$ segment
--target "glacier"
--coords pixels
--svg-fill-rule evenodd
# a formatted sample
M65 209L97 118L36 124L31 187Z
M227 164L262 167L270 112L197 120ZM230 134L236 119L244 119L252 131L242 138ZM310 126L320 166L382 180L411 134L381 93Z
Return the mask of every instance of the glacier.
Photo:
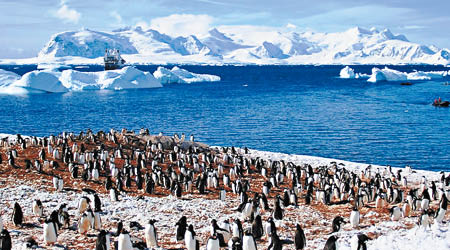
M213 28L205 35L199 36L193 35L172 37L152 29L145 29L139 26L124 28L108 32L86 29L64 32L53 35L48 42L40 51L37 57L26 59L0 59L1 64L49 63L66 64L101 64L103 55L106 48L116 48L120 50L125 60L131 64L158 64L162 65L173 64L206 64L211 65L234 64L254 64L261 65L265 64L282 65L317 64L336 64L341 65L364 64L429 64L450 65L450 50L445 48L439 48L409 41L406 36L394 34L388 29L380 30L355 27L342 32L331 33L288 31L275 27L248 26L221 26Z
M154 77L159 80L162 84L179 83L183 83L206 82L214 82L222 80L219 76L207 74L201 74L193 73L175 66L170 70L166 68L160 66L153 74Z

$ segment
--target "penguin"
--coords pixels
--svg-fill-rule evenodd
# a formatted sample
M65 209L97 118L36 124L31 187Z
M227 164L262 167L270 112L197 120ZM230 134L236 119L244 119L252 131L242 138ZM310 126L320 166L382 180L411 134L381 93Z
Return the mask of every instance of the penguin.
M0 246L2 250L11 250L12 248L12 242L11 237L7 229L2 229L0 233Z
M427 211L422 211L422 213L420 217L419 215L419 220L418 222L419 226L423 226L425 229L428 225L429 227L429 216Z
M96 245L96 246L95 250L109 250L111 249L110 242L110 235L105 230L101 230L97 236Z
M97 210L95 210L94 215L93 221L92 225L93 223L93 228L96 230L100 230L102 226L101 217L101 211Z
M112 187L110 190L110 198L112 202L114 202L119 201L118 194L118 192L116 188Z
M37 199L33 201L32 207L32 211L35 216L42 217L43 215L43 207L42 202L38 199Z
M113 235L117 237L118 236L119 236L123 229L123 222L121 221L120 220L117 224L116 229L116 233Z
M234 237L230 239L228 243L228 250L242 250L242 244L241 239L237 237Z
M224 229L219 227L216 220L214 218L211 222L210 231L211 235L216 235L216 236L219 241L220 248L221 247L226 247L227 245L225 241L224 234L229 238L229 233L228 231Z
M269 239L270 235L270 234L274 229L276 232L276 226L274 222L272 217L269 217L267 221L264 226L264 230L266 238Z
M295 249L298 250L304 249L306 245L306 238L303 230L299 224L297 223L296 227L295 238Z
M327 240L323 249L324 250L336 250L336 241L339 239L335 236L333 235L331 236L327 239Z
M258 240L262 238L264 232L263 229L262 220L260 215L257 215L254 220L252 224L252 230L253 236L255 240Z
M23 222L23 214L22 210L20 206L17 202L15 202L13 211L12 220L15 226L21 226Z
M154 224L156 221L152 219L150 219L148 223L145 226L144 234L145 236L146 244L147 248L151 248L158 247L157 236L157 232L155 227Z
M219 240L217 236L217 234L213 234L213 235L209 237L207 241L206 250L219 250L220 248L220 244Z
M91 226L91 222L89 218L87 213L83 213L81 217L78 222L78 232L81 234L86 234L90 228Z
M238 219L234 219L233 223L232 224L232 236L233 238L236 237L240 239L242 239L243 235L243 230L241 221Z
M55 189L55 190L60 191L62 191L63 187L63 179L57 176L54 176L52 180L53 181L53 185Z
M78 206L78 214L80 215L84 213L88 208L89 207L90 199L88 197L84 196L82 196L79 201Z
M251 234L250 230L246 230L243 237L242 242L242 249L245 250L257 250L257 245L255 239L254 240L252 233Z
M411 207L409 203L408 202L404 202L402 209L402 215L404 218L409 217L411 209Z
M353 236L351 240L351 250L367 250L366 241L370 240L370 238L366 236L368 235L362 234L357 234Z
M442 208L438 208L438 211L435 216L435 221L438 223L442 223L446 213L446 210L441 207Z
M332 224L332 233L339 232L342 223L345 223L344 219L340 216L338 216L334 218Z
M118 240L118 250L132 250L134 249L132 245L131 239L129 234L127 231L123 230L120 234Z
M394 221L398 221L400 218L402 214L401 209L399 207L395 206L394 206L390 208L390 212L391 220Z
M356 206L355 206L352 211L350 215L350 223L353 229L354 228L355 228L359 226L360 218L360 214Z
M46 245L53 245L57 240L57 230L58 226L57 225L51 218L45 220L43 228L43 238Z
M280 205L280 199L281 199L278 195L275 200L275 208L273 214L274 219L281 220L283 219L283 211Z
M177 228L176 231L176 241L180 241L184 240L184 238L187 226L187 220L186 216L182 216L176 224L175 224Z
M198 250L200 249L199 245L199 241L195 238L196 234L195 233L192 225L189 225L188 229L186 230L184 238L185 242L186 249L189 250Z

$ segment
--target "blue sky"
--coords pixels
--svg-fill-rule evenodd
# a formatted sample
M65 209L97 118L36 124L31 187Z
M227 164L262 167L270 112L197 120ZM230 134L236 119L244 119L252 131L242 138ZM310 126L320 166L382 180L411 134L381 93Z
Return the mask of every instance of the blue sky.
M141 25L151 27L157 27L167 33L195 31L200 32L211 27L223 25L256 25L280 27L288 25L295 25L299 31L310 30L321 32L343 31L354 26L388 28L395 33L405 34L410 41L450 48L450 16L448 12L450 5L450 0L381 0L377 1L359 0L341 0L337 1L325 0L308 1L304 0L146 0L96 0L92 1L80 0L0 0L0 29L2 36L0 40L0 58L22 58L35 56L54 33L69 30L77 30L83 27L96 30L108 31L125 26Z

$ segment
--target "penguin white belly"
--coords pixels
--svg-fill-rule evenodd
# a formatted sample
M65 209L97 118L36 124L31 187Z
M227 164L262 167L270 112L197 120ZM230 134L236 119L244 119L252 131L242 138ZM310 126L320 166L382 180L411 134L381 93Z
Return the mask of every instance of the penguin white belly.
M445 210L441 208L440 208L438 213L435 219L437 223L442 223L443 220L445 216L446 210Z
M252 204L251 203L247 203L244 208L242 214L242 219L244 220L249 217L251 216L252 206Z
M195 250L195 244L196 246L195 240L192 236L192 233L190 231L186 231L185 236L185 245L187 250Z
M91 223L87 217L88 216L84 216L80 219L79 223L78 228L79 233L81 234L85 234L89 230Z
M409 217L411 208L410 207L409 203L404 203L403 207L402 208L402 213L403 217Z
M99 212L95 212L94 219L94 229L96 230L100 230L102 225L101 221L101 217Z
M254 241L253 237L245 236L244 234L242 245L242 249L245 250L256 250L255 242Z
M33 214L37 216L42 217L43 213L43 212L41 208L36 202L35 200L33 203L33 205L32 210Z
M358 250L359 240L357 234L355 234L351 239L351 250Z
M133 250L132 243L129 234L120 234L118 240L118 250Z
M264 227L264 231L267 238L268 238L271 231L271 225L270 223L266 223Z
M397 221L399 220L401 216L401 212L400 208L396 207L394 207L393 210L391 217L391 218L393 221Z
M155 231L153 226L149 224L147 224L145 228L144 235L145 235L146 243L146 244L148 248L152 247L156 247L157 245L157 241Z
M113 189L111 189L110 192L110 197L111 201L115 202L116 201L117 201L116 195L116 191Z
M423 199L421 203L421 209L424 211L428 209L429 205L429 200L427 199Z
M238 226L235 224L233 224L232 229L232 237L240 237L240 234Z
M219 250L219 240L217 239L208 239L206 250Z
M358 211L352 211L350 217L350 222L352 227L355 228L359 226L360 215Z
M86 199L84 198L82 198L79 203L78 209L78 213L81 214L83 214L86 210L88 206L88 203Z
M43 236L45 244L49 244L53 243L57 241L57 237L54 224L53 222L48 222L50 223L46 223L45 222L43 231L44 235Z

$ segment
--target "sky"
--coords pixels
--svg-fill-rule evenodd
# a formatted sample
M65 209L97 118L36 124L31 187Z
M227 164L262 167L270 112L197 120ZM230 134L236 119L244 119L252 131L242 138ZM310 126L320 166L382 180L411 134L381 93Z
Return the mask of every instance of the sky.
M95 0L91 1L81 0L0 0L0 58L21 58L34 57L54 33L85 28L102 31L111 31L122 27L139 25L145 28L153 28L170 35L201 34L214 27L225 25L252 25L294 29L299 31L340 32L356 26L368 28L375 27L379 29L389 28L394 34L404 34L410 41L442 48L450 48L450 0L343 0L193 0Z

